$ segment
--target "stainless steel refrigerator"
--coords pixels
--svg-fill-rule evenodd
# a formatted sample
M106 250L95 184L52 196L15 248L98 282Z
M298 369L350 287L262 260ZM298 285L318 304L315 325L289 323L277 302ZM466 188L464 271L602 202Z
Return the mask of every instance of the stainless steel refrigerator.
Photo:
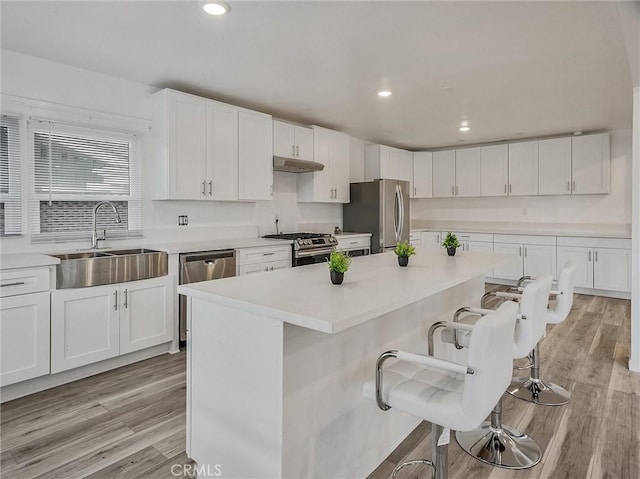
M398 241L409 241L410 206L409 201L409 183L405 181L385 179L379 179L367 182L355 183L350 184L350 204L343 204L343 231L371 233L371 253L383 253L386 249L393 248Z

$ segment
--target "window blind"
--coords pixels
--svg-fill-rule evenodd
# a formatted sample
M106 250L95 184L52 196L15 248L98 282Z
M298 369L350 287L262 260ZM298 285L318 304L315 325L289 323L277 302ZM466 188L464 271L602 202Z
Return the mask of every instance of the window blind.
M117 239L142 235L142 198L139 145L136 135L63 125L34 119L30 124L30 136L32 143L33 165L33 197L30 203L30 231L33 242L90 239L93 228L93 208L101 201L112 201L122 218L122 223L116 224L109 208L100 209L97 216L97 230L107 229L107 239Z
M1 115L0 122L0 236L20 235L22 231L22 209L21 186L20 139L20 125L18 117Z

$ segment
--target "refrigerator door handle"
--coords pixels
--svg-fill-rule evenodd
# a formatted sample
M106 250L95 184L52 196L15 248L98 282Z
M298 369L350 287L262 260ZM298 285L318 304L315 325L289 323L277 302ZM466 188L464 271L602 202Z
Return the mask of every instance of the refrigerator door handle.
M395 193L394 198L394 232L396 240L396 242L399 241L399 220L400 210L398 190L398 186L396 185Z
M404 202L403 193L400 185L396 185L398 195L399 209L399 213L400 213L399 217L398 230L397 241L401 241L403 232L405 215L404 208Z

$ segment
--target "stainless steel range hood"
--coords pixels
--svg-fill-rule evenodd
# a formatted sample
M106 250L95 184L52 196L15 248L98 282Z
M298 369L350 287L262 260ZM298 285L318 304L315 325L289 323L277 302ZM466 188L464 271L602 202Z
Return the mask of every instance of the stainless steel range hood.
M273 171L279 171L295 173L302 173L320 171L324 170L324 165L316 162L298 159L294 159L275 156L273 158Z

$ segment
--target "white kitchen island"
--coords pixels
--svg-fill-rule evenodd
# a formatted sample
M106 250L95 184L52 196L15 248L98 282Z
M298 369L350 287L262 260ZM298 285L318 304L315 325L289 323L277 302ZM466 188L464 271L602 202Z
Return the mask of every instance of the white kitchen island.
M331 285L327 266L322 264L180 286L179 292L189 297L187 372L187 454L202 467L222 472L221 478L362 478L371 473L420 421L397 411L381 412L373 402L362 398L362 384L373 377L377 355L390 348L425 353L427 328L437 320L448 319L459 306L477 304L484 291L484 274L509 256L463 252L449 258L444 251L418 250L407 268L399 267L394 253L355 257L342 285Z

